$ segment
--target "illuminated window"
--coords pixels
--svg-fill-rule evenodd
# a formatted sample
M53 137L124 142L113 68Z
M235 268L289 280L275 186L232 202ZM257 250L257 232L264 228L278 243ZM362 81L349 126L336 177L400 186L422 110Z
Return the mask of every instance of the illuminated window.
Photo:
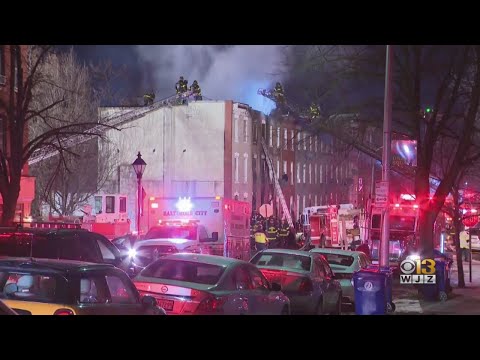
M277 139L277 148L280 148L280 134L281 130L278 126L277 131L276 137Z
M301 183L300 168L300 163L297 163L297 183Z
M298 150L301 150L301 134L299 131L297 134L297 138Z
M281 175L286 174L288 175L287 170L287 161L283 161L283 174Z
M273 147L273 128L270 124L269 129L269 146L272 147Z

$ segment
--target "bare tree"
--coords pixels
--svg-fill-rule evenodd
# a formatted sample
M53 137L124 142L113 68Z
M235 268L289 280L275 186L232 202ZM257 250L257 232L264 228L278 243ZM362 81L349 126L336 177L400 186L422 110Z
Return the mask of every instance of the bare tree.
M57 60L52 56L53 46L29 46L27 51L21 51L20 46L11 46L15 51L11 51L11 63L18 66L12 66L9 76L11 80L17 78L18 82L10 81L9 99L5 101L0 100L0 111L5 117L8 141L5 152L0 151L0 190L3 200L3 211L1 223L7 225L13 223L16 205L20 191L20 184L23 168L35 151L45 149L58 151L61 159L65 153L74 153L64 146L65 139L74 135L102 136L99 132L88 131L99 124L98 116L70 114L66 118L58 109L64 107L65 100L71 95L73 101L77 101L76 97L81 89L63 86L55 83L55 75L64 71L60 66L52 66ZM34 130L34 134L28 137L28 132L33 126L29 126L33 121L40 131ZM46 71L51 65L54 70Z
M395 46L394 66L395 70L394 112L394 131L401 133L417 141L417 165L415 173L410 175L414 178L416 197L419 203L420 217L419 237L423 251L428 254L433 250L433 233L434 223L447 197L463 169L470 166L480 155L475 149L478 143L478 108L480 101L480 46L422 46ZM376 153L350 135L340 126L338 114L355 112L361 114L362 121L368 121L368 125L381 129L382 120L381 113L385 57L385 48L374 46L316 46L302 54L308 61L301 62L296 58L296 69L302 69L298 64L303 64L304 68L300 73L309 74L312 82L324 73L333 74L337 79L335 88L331 91L335 96L330 96L330 105L323 107L330 110L328 114L311 126L318 132L326 132L372 156L379 157ZM434 197L430 199L430 177L435 157L440 156L436 151L436 145L446 136L453 141L450 149L451 159L443 174L436 189ZM433 107L432 113L426 117L421 108L426 104L426 97ZM314 99L320 85L312 83L312 88L305 98ZM322 85L328 87L328 83L318 81ZM336 105L332 99L339 99ZM346 91L349 87L355 91Z

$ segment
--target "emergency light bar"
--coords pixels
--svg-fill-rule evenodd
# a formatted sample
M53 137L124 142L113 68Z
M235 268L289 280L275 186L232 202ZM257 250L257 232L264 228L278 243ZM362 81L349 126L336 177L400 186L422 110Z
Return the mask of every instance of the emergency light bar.
M191 211L193 207L193 203L191 202L190 197L186 197L184 198L180 197L176 204L176 207L179 212L189 212Z

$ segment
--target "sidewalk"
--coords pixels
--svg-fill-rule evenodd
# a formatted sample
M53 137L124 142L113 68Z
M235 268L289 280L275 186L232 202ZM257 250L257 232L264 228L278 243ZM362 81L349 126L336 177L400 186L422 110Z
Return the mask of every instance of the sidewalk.
M396 310L394 314L400 315L410 314L408 315L421 314L430 315L434 314L443 315L475 315L480 314L480 260L472 260L472 283L469 282L469 262L463 262L466 288L460 289L457 287L458 281L456 258L452 270L452 274L451 283L453 290L446 302L431 302L419 299L416 289L409 285L401 285L397 282L393 288L394 302L396 306Z

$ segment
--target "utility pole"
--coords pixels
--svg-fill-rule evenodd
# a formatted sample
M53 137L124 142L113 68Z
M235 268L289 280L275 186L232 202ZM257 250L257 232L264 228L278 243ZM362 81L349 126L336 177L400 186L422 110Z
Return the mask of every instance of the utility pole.
M382 181L386 183L386 200L383 221L380 251L380 256L379 263L380 267L389 267L389 237L390 233L389 218L389 211L390 203L389 199L390 193L390 171L391 149L391 135L392 113L392 74L393 49L392 45L387 45L386 52L386 66L385 87L384 110L383 139L382 164Z

